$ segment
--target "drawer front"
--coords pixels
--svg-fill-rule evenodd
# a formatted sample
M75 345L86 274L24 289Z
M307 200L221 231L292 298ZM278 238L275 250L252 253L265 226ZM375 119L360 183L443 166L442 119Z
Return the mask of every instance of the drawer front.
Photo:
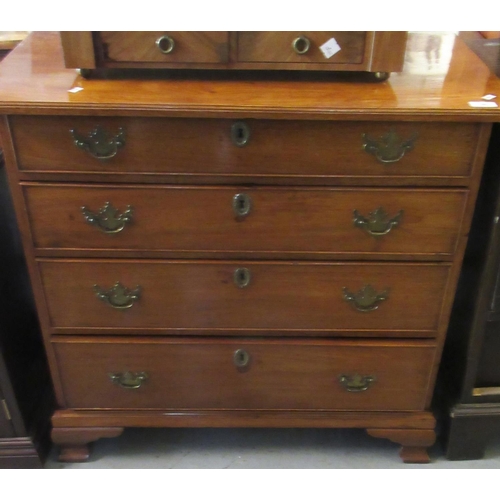
M153 408L176 409L319 409L366 410L423 410L434 354L434 347L428 345L364 342L358 344L332 341L297 342L248 341L216 341L176 342L161 340L156 342L146 341L99 340L58 342L53 344L58 362L67 407L81 409L105 408L114 409Z
M238 261L230 262L97 260L88 261L40 260L39 265L52 324L57 329L110 329L148 332L169 330L174 334L191 333L235 333L243 331L255 334L269 333L316 334L322 331L361 332L366 335L409 335L418 332L433 336L437 327L450 267L445 264L358 264Z
M103 31L98 34L105 62L117 62L158 63L166 65L170 63L222 63L227 62L229 49L228 40L228 32L220 31L163 32L159 31L129 31L125 32L117 31L108 32Z
M23 171L114 174L119 173L139 173L195 174L213 177L224 175L238 179L247 177L280 178L320 177L323 183L333 176L404 177L458 177L470 175L479 131L478 125L470 123L421 123L333 122L250 120L243 122L214 119L192 119L73 117L12 116L10 119L19 168ZM96 139L100 147L95 146Z
M369 254L453 255L456 245L467 195L465 190L446 191L418 189L409 191L402 189L331 189L204 187L122 187L28 184L24 188L35 247L42 249L62 249L111 250L115 256L119 251L132 250L213 252L272 254L334 254L338 253Z
M289 32L285 31L273 32L244 31L238 33L238 51L237 58L239 62L310 63L337 64L342 63L361 64L364 60L367 41L367 32L361 31L335 31L325 32L319 31ZM319 48L326 45L325 53ZM328 50L331 46L332 50Z

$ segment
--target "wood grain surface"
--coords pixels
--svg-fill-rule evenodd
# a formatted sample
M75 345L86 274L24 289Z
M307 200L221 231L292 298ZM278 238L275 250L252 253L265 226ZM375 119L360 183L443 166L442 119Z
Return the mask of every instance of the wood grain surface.
M242 261L214 262L206 261L133 261L121 260L42 260L38 262L52 324L61 333L92 328L96 334L102 329L116 329L116 333L146 333L151 329L168 330L172 333L194 333L213 334L246 332L255 335L271 333L310 335L325 332L362 332L368 335L387 336L391 330L395 335L424 334L431 336L436 334L450 267L446 264L319 263ZM141 297L127 310L115 309L98 298L93 290L95 284L104 289L110 289L117 282L130 289L141 287ZM355 293L369 284L379 292L388 291L388 298L373 312L361 312L344 300L343 287ZM242 267L250 271L251 279L248 287L240 288L234 283L234 272Z
M468 177L470 173L480 128L475 124L457 123L328 122L265 120L245 120L250 132L248 143L243 147L236 146L231 140L231 127L239 121L202 119L155 119L115 117L111 118L70 116L56 117L12 116L10 121L19 167L22 171L91 173L98 174L149 173L224 175L236 176L243 183L248 176L261 176L266 178L321 177L322 181L341 176L379 178L406 178L408 183L417 177L429 178ZM79 136L88 137L98 126L102 127L109 138L116 137L122 128L125 136L125 145L117 150L115 157L101 161L75 145L71 130L75 130ZM384 163L363 149L364 136L383 145L385 136L392 131L396 133L399 145L412 139L413 149L406 151L399 161Z
M340 258L447 259L452 259L460 232L467 194L466 190L413 189L352 189L223 187L115 186L102 185L24 184L23 188L35 246L44 254L56 250L63 250L70 254L96 251L111 257L126 254L140 256L145 251L158 255L203 255L208 257L256 255L280 259L299 255L317 259ZM131 206L132 219L120 233L110 234L87 222L81 207L97 215L107 201L122 214ZM374 236L354 224L354 218L366 217L379 208L383 208L389 221L402 212L399 223L383 236ZM233 208L233 198L241 193L250 199L250 214L238 217Z
M254 75L163 73L146 77L140 73L123 73L114 79L83 79L72 69L65 68L59 32L38 32L30 35L0 66L0 109L1 113L116 115L139 115L242 118L259 117L306 119L392 120L477 121L497 121L500 116L500 108L481 108L469 106L469 102L480 101L485 94L500 95L500 81L463 41L451 34L412 33L408 40L404 71L392 76L386 83L370 83L358 77L315 74L292 77L288 74ZM74 92L68 91L76 88L84 89ZM431 47L442 49L430 52ZM125 84L128 92L121 90Z
M433 350L430 346L400 343L357 343L336 341L250 341L246 340L177 342L173 341L144 341L134 342L91 340L83 341L58 342L54 345L63 377L65 394L70 407L77 409L125 409L129 408L198 409L318 409L371 410L382 408L389 410L423 410ZM126 371L145 372L149 375L138 389L126 389L110 380L109 374L118 374ZM339 376L356 374L376 378L365 391L349 393L340 382ZM234 351L244 349L250 357L249 365L242 369L233 364Z

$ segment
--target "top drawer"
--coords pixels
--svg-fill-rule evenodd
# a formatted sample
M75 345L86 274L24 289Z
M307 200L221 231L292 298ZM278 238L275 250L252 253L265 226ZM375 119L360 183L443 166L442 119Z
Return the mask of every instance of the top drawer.
M329 178L345 178L370 177L370 182L375 178L410 178L421 177L435 180L444 177L468 177L471 172L480 125L471 123L352 122L268 120L246 120L118 117L34 116L11 116L10 121L19 167L21 171L62 173L141 174L195 175L247 180L297 178L301 180L317 177L322 184L327 184Z
M223 63L228 61L228 32L220 31L187 31L165 33L160 31L136 31L132 32L116 31L109 32L103 31L99 35L105 60L121 62L185 63Z
M304 32L295 32L281 31L277 32L245 31L238 33L238 61L245 62L269 62L318 63L329 64L342 63L361 64L364 59L367 31L336 31L324 32L320 31ZM324 52L319 48L326 45L327 49L331 45L333 50Z

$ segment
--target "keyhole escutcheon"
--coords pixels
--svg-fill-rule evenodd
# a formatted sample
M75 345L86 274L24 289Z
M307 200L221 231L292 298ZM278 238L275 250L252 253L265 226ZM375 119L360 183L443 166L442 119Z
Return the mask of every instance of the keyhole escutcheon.
M249 141L250 137L250 128L246 123L242 121L234 122L231 128L231 139L234 144L239 147L245 147Z
M241 368L248 366L250 359L250 357L247 351L243 349L238 349L234 352L233 357L233 361L236 367Z
M251 205L252 205L250 196L244 193L237 193L233 198L233 202L232 204L235 215L239 217L245 217L249 214L251 209Z
M234 281L235 285L239 288L243 288L247 287L250 283L251 279L251 274L249 269L245 268L239 268L234 271Z

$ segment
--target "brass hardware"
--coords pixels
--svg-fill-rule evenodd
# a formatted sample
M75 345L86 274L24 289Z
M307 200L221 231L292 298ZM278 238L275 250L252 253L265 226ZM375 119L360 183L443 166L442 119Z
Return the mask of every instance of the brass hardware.
M391 129L388 133L381 137L377 140L369 138L367 134L363 134L363 148L367 153L372 154L382 163L392 163L397 162L402 159L406 152L410 151L414 148L414 144L417 137L416 133L411 136L408 140L403 140L397 135L395 131Z
M70 131L73 137L75 146L87 152L95 158L102 160L112 159L117 153L119 149L125 145L125 133L123 129L119 127L117 136L111 136L105 132L101 126L98 126L86 137L81 136L76 130L72 129Z
M307 37L303 36L299 36L299 37L295 39L292 43L292 47L295 52L299 55L303 55L307 53L309 51L311 44L310 40Z
M490 396L496 396L500 395L500 387L481 387L479 388L474 388L472 392L473 397Z
M345 301L350 302L358 311L369 312L378 309L380 303L388 299L388 289L378 294L376 291L371 285L366 285L359 291L355 293L350 292L345 286L343 289L343 297Z
M140 388L143 382L148 379L148 374L145 372L141 372L133 373L128 371L124 373L110 373L109 376L110 380L114 383L125 389L136 389Z
M97 297L102 300L115 309L126 309L131 308L136 301L139 300L141 293L141 287L137 286L134 290L130 290L117 282L111 289L107 290L102 289L99 285L94 285L94 290Z
M233 276L235 285L240 288L244 288L248 286L250 284L251 278L251 274L248 268L239 268L234 271L234 275Z
M355 209L353 213L354 216L353 221L355 227L359 227L372 236L379 237L388 234L393 228L398 226L404 213L402 209L393 217L389 219L388 215L382 207L380 207L369 213L368 217L364 217Z
M246 146L249 141L250 137L250 128L244 121L239 121L232 124L230 133L232 142L238 147L242 147Z
M239 217L246 217L250 213L252 204L250 196L244 193L237 193L233 198L232 205L234 213Z
M342 386L349 392L359 392L366 391L376 379L375 377L370 375L366 376L362 376L358 374L352 375L340 375L339 380Z
M373 75L375 81L380 82L386 81L389 78L390 74L389 72L374 72Z
M1 399L1 401L3 409L6 419L10 421L12 419L7 403L5 399Z
M248 352L243 349L239 349L234 352L233 357L233 361L236 367L241 368L248 366L250 359Z
M82 214L88 223L95 226L105 233L110 234L114 234L120 232L125 228L126 224L132 221L133 210L131 206L128 205L125 211L121 213L108 202L106 202L103 208L102 208L96 213L91 212L85 206L81 207Z
M160 51L164 54L169 54L173 51L175 46L175 42L174 39L166 35L162 36L156 40L156 44Z

